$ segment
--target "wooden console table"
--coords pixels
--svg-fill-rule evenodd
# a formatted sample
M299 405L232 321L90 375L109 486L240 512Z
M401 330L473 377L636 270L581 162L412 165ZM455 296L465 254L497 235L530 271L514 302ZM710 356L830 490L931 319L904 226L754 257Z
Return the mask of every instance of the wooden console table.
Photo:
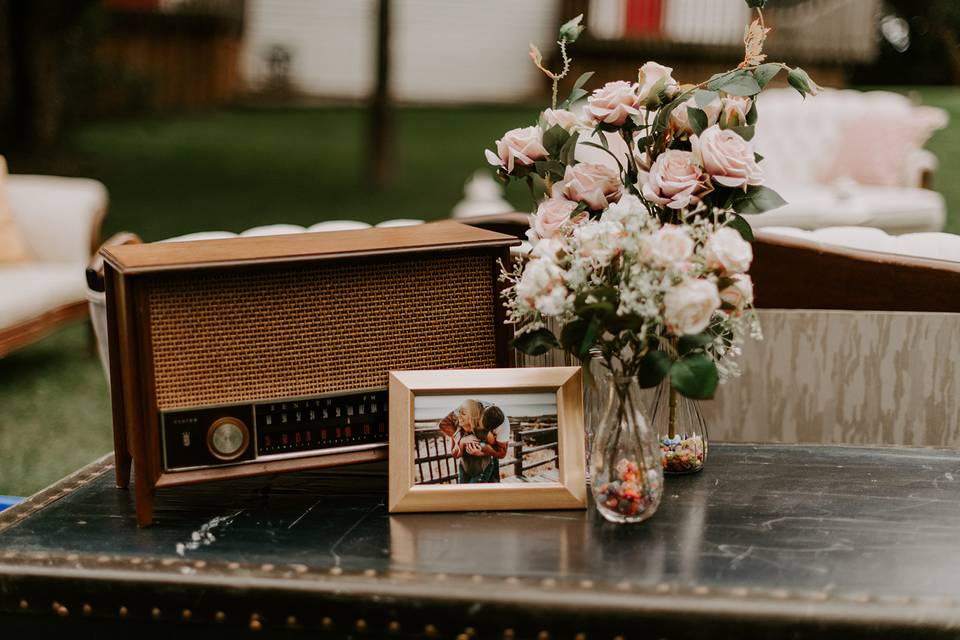
M112 456L103 458L0 515L0 633L6 638L47 631L77 634L124 632L144 637L194 637L252 632L322 638L396 637L557 639L566 638L960 638L960 453L942 450L780 445L715 445L703 474L668 478L661 512L644 525L619 527L602 522L592 511L387 515L385 466L370 466L183 488L159 493L154 528L138 530L131 495L113 487Z

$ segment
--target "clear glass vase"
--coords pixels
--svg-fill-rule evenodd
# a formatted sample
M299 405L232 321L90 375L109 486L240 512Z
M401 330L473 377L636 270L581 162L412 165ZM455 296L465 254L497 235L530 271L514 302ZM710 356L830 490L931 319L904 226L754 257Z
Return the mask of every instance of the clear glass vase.
M669 376L655 388L651 405L652 423L658 435L664 473L671 474L681 474L694 473L702 470L706 462L709 450L707 426L700 410L698 402L680 395L671 385Z
M636 378L612 375L607 378L607 400L601 421L594 433L590 459L591 488L597 510L606 520L617 523L631 523L645 520L654 514L661 501L663 486L663 475L656 435L643 407L640 388Z

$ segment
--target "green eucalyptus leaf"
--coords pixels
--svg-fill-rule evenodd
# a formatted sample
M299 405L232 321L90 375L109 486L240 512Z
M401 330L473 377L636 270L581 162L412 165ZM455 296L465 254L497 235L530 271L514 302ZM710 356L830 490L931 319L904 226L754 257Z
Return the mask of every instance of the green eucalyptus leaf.
M697 89L694 94L694 102L698 108L703 109L716 99L720 94L716 91L705 90L703 89Z
M542 142L548 153L551 158L557 158L564 143L569 139L570 135L564 128L559 125L555 125L543 132L543 137Z
M706 355L702 353L691 353L674 362L670 369L671 386L683 396L693 399L709 399L713 397L717 386L719 377L715 363Z
M530 172L527 177L531 182L532 191L536 202L548 197L547 185L542 177L536 173Z
M579 317L570 321L563 327L560 337L560 344L568 351L572 353L577 353L586 333L588 325L588 321Z
M766 63L758 66L753 72L754 77L761 88L765 88L768 83L780 72L783 67L783 65L779 63Z
M572 86L573 89L579 89L583 87L590 78L594 75L594 71L589 71L580 75L575 81Z
M737 126L733 127L730 127L730 129L742 137L746 141L750 141L754 137L755 133L755 128L752 126Z
M576 148L579 138L579 131L575 131L566 141L560 150L559 157L559 161L565 165L573 165L575 162L575 154Z
M754 236L752 229L748 221L742 215L734 215L733 219L727 223L727 225L739 232L743 239L749 242L753 242Z
M745 0L746 4L749 8L755 8L762 9L767 5L768 0Z
M708 127L708 118L705 112L700 109L687 106L686 110L687 110L688 121L694 134L699 135Z
M524 333L516 337L513 341L513 347L525 354L534 356L546 354L550 349L555 348L560 346L552 332L545 328L542 328L537 330Z
M578 354L581 359L589 357L590 353L602 332L602 321L598 316L594 315L588 323L579 348Z
M606 319L607 329L614 334L618 334L623 331L637 331L643 326L643 318L635 314L626 314L622 315L614 314Z
M738 213L743 214L753 214L760 213L778 208L786 204L786 202L776 191L764 186L749 186L746 192L738 192L734 197L731 203L731 207Z
M750 97L760 93L761 88L757 81L751 73L746 71L739 71L724 79L718 81L716 86L713 87L708 84L708 88L722 91L730 95L746 97Z
M680 337L678 341L678 352L682 357L692 352L700 350L713 342L713 336L706 333L698 333L700 334L685 335Z
M673 361L668 353L657 350L653 350L648 352L639 360L638 381L641 388L651 388L657 386L666 376L670 372Z
M565 171L565 167L559 160L542 160L540 161L536 161L534 166L540 176L550 175L557 179L562 179Z
M752 101L750 110L746 113L746 124L750 126L755 126L758 119L757 102L754 98Z

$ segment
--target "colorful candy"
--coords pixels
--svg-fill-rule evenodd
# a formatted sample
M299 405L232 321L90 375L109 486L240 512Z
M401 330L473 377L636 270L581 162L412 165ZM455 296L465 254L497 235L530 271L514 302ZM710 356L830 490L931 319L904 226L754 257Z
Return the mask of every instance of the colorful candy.
M594 495L597 503L624 516L633 516L646 510L656 499L659 488L660 479L655 469L648 470L645 474L636 462L624 458L619 461L614 470L613 479L595 486Z
M660 445L664 472L671 473L688 473L699 471L703 466L705 454L704 441L700 435L683 436L677 435L672 438L668 437L662 438Z

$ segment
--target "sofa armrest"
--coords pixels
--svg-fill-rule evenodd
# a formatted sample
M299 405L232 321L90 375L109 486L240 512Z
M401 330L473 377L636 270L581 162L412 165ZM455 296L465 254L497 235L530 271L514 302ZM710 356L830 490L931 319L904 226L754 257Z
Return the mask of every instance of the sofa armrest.
M104 259L102 254L98 249L91 258L86 269L86 279L89 290L102 293L105 289L104 276ZM141 244L142 241L139 236L131 232L120 232L110 237L102 244L100 248L106 248L134 244Z
M931 188L933 175L938 167L939 163L937 156L928 150L924 149L916 149L908 155L904 169L904 186L926 188Z
M86 263L99 244L101 226L106 213L108 202L107 190L102 183L91 179L33 175L12 174L7 177L6 187L11 212L20 231L30 255L40 261Z

